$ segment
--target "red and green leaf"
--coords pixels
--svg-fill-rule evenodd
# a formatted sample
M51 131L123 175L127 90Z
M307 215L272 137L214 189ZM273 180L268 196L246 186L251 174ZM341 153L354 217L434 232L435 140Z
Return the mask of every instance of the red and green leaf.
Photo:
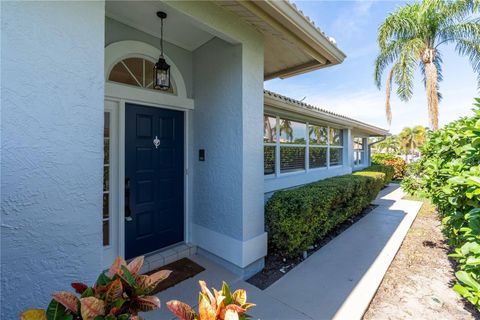
M164 280L170 275L172 271L168 270L161 270L149 276L146 282L146 287L145 289L148 293L155 289L158 284Z
M187 304L177 300L172 300L167 302L167 306L170 311L181 320L193 320L197 319L197 316L195 312L192 307L191 307Z
M75 295L69 292L63 291L61 292L57 292L52 295L53 299L60 303L67 309L75 313L77 313L79 300Z
M144 261L144 256L139 256L134 259L127 265L127 269L129 270L132 275L138 274L140 270L143 265Z
M122 270L122 266L127 266L126 262L123 257L119 256L114 260L106 275L110 278L113 278L114 275L119 274L120 274Z
M78 294L82 294L88 287L86 284L78 282L75 282L71 283L72 288L76 289L75 290Z
M105 294L105 299L107 303L110 303L122 297L123 289L122 283L120 279L117 279L110 283L110 284Z
M85 298L81 298L80 300L81 308L81 315L83 320L92 320L96 317L101 315L105 315L105 305L104 301L101 300L94 297L89 297Z
M134 299L133 304L138 311L142 311L145 312L155 310L159 308L160 308L160 301L158 297L154 296L145 296L143 297L138 297Z

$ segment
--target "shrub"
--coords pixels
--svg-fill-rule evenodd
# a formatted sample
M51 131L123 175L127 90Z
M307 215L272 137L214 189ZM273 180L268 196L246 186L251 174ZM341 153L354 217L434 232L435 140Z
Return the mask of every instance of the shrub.
M379 153L375 154L372 154L371 156L371 160L372 164L381 164L386 160L395 160L401 157L398 157L398 156L386 153Z
M232 293L231 292L227 284L223 281L222 290L218 291L213 289L214 293L212 294L204 281L199 281L201 289L199 300L199 314L197 315L193 308L187 304L177 300L172 300L167 302L167 306L174 315L180 320L237 320L239 319L244 320L252 317L245 312L256 305L247 302L247 295L245 290L239 289Z
M294 189L278 191L268 201L265 208L266 222L270 246L277 250L286 257L296 257L317 241L321 240L326 234L350 217L357 215L375 198L384 183L385 173L362 171L355 174L335 177L323 180Z
M394 170L395 170L392 166L386 165L375 164L357 172L379 172L384 173L384 185L388 185L392 180L394 175Z
M400 157L394 155L388 154L373 154L372 157L372 164L390 166L394 168L394 173L393 178L396 179L401 179L404 177L406 169L406 164L405 160Z
M46 310L38 309L27 310L20 315L22 320L103 320L140 320L138 313L150 311L160 308L160 300L155 296L150 295L160 282L164 281L172 272L168 270L162 270L150 275L143 275L139 273L144 261L144 256L135 258L128 265L122 257L117 257L107 272L102 272L94 285L90 287L82 283L71 283L72 286L80 297L72 293L64 291L53 293L51 302Z
M422 148L422 157L414 164L408 167L408 174L402 183L403 188L410 193L417 193L429 197L438 208L441 216L444 232L448 239L450 245L454 247L455 254L450 255L457 260L459 270L455 273L458 281L453 289L472 303L480 310L480 151L480 100L477 99L475 115L469 118L463 118L447 125L441 130L429 133L427 141Z

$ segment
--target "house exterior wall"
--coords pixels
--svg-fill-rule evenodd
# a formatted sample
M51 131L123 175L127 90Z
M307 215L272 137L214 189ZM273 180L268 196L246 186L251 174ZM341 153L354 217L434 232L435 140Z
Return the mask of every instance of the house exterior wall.
M200 22L217 37L194 51L193 73L195 108L193 112L194 133L193 170L193 221L191 228L192 241L202 249L221 259L217 260L246 277L262 268L266 252L267 238L264 230L263 185L263 155L262 132L263 100L263 37L250 26L231 13L211 3L172 1L169 5ZM198 161L198 149L205 149L207 159L203 162Z
M104 83L104 5L103 1L87 2L19 2L2 2L1 71L2 75L1 102L2 109L1 128L2 155L1 160L1 315L1 319L18 319L21 310L34 307L46 308L52 291L67 290L71 281L93 282L101 269L102 251L101 227L102 191Z

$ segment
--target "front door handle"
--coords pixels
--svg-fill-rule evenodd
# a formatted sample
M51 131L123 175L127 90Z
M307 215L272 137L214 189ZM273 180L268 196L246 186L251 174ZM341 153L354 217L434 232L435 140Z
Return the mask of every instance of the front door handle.
M130 200L130 180L131 179L127 178L125 180L125 202L124 207L125 221L129 222L132 221L133 221L133 219L131 215Z

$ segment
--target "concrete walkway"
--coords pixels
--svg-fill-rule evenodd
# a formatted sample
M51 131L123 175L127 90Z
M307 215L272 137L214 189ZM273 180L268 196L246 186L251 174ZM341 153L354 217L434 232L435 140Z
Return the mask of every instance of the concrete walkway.
M199 255L191 258L207 269L195 277L187 280L159 294L162 304L171 299L178 299L195 306L198 298L198 279L206 280L210 287L220 288L223 279L233 288L243 288L247 290L248 300L258 305L250 312L254 319L283 319L287 320L320 319L360 319L374 295L388 267L393 259L422 204L416 201L402 200L404 194L396 184L383 189L374 203L379 206L292 270L271 286L263 291L241 280L235 275L216 264ZM165 306L163 309L144 315L146 319L169 319L173 318Z

